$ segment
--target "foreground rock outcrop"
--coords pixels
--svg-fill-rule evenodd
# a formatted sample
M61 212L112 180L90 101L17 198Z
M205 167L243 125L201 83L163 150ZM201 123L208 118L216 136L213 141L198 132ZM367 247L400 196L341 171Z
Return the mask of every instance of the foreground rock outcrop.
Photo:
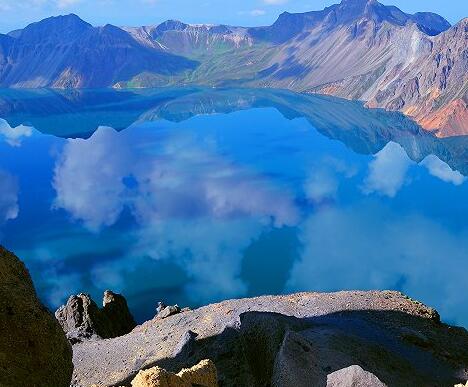
M72 376L73 367L72 358L72 349L65 336L60 326L53 316L38 300L30 275L22 262L15 256L0 246L0 387L68 387Z
M67 337L72 344L85 340L115 338L129 333L136 325L135 321L128 308L127 302L123 296L108 290L104 292L103 301L103 307L99 308L89 295L85 294L81 294L70 297L66 305L62 306L56 311L55 315L60 324L67 335Z
M144 371L140 371L131 384L134 387L209 387L218 387L216 367L213 362L209 360L204 360L189 369L184 369L176 374L167 371L159 367L154 367Z
M71 386L130 386L139 371L157 367L174 373L197 364L204 359L211 359L217 368L219 386L326 386L369 385L370 381L378 386L451 386L468 381L468 332L461 328L451 327L441 323L437 312L396 292L341 292L332 294L305 293L287 296L269 297L227 301L195 310L182 312L163 319L156 318L136 328L129 334L119 338L102 341L88 341L74 345L75 370Z

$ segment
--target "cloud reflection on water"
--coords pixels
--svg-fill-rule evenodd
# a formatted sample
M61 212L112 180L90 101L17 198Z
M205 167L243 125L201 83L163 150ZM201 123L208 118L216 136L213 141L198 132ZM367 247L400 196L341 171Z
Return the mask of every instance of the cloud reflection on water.
M302 256L293 266L287 286L287 291L308 290L322 290L333 291L343 289L399 289L417 299L426 300L433 306L437 307L444 317L453 320L467 321L468 317L466 310L466 296L459 288L465 281L466 259L468 255L468 229L452 230L420 214L399 216L376 201L357 203L351 207L339 208L326 208L310 216L300 227L299 237L304 247Z
M19 189L17 179L7 172L0 170L0 193L1 191L0 200L0 225L4 222L10 220L17 219L19 212L18 195Z
M215 141L208 137L198 138L190 133L147 130L143 127L134 127L119 133L111 128L101 127L89 140L68 140L56 164L53 183L57 195L54 206L64 209L94 233L115 224L127 208L139 226L131 232L133 241L125 256L105 263L96 262L92 269L92 280L96 288L125 288L127 275L134 271L137 257L170 262L178 266L186 275L182 288L188 300L198 304L247 295L247 286L241 274L245 250L254 244L268 228L297 227L302 252L291 268L286 290L329 290L363 288L399 288L440 308L448 318L455 318L453 311L463 307L465 301L458 290L447 278L463 281L460 269L468 252L468 234L466 230L451 230L420 214L399 216L381 204L377 197L363 197L348 208L340 204L340 187L346 180L358 178L358 166L348 164L336 157L327 157L312 165L309 176L304 180L304 193L314 206L314 211L304 211L297 205L298 193L290 192L275 181L234 162L218 151ZM391 142L369 162L367 176L363 177L360 189L368 196L374 193L393 198L410 178L408 174L411 166L416 164L399 144ZM465 180L435 156L429 156L419 164L446 183L460 184ZM332 200L331 206L320 206L320 202ZM443 265L445 269L434 274L434 268ZM61 288L55 284L53 295ZM446 254L451 256L446 264Z
M13 147L17 147L21 146L23 139L32 136L33 132L32 127L27 126L23 125L20 125L14 128L10 126L8 122L4 119L0 119L0 138L4 139L6 143Z
M433 155L428 155L420 164L426 167L431 175L437 177L443 181L458 186L462 184L466 181L466 177L462 175L459 171L454 170L446 163L440 160L437 156Z
M398 144L390 141L381 151L376 154L374 159L369 163L369 173L364 182L363 189L363 193L370 194L376 192L391 198L395 197L398 192L404 184L407 172L412 162L403 148Z
M218 155L212 145L201 146L189 135L160 137L156 135L132 136L131 131L119 133L110 128L101 127L89 140L68 140L55 169L53 185L57 193L55 206L66 210L75 218L82 221L89 228L95 230L114 224L125 207L129 208L141 224L175 217L186 218L207 216L220 219L248 215L260 219L264 224L273 221L276 226L296 224L299 215L290 193L272 184L265 178Z
M103 227L114 225L126 207L140 225L136 237L137 241L131 252L133 256L148 256L155 259L171 259L186 270L188 280L185 291L193 302L201 303L246 294L246 287L240 277L243 252L262 232L265 227L279 227L296 225L299 220L299 211L294 202L294 196L285 189L270 182L268 178L235 163L217 153L216 144L208 140L201 144L189 135L174 135L140 131L141 136L134 136L132 130L119 133L110 128L101 127L89 140L68 140L56 164L53 183L56 193L55 207L65 210L91 230L98 233ZM122 283L117 272L111 275L93 276L97 283L100 277L106 279L97 285Z

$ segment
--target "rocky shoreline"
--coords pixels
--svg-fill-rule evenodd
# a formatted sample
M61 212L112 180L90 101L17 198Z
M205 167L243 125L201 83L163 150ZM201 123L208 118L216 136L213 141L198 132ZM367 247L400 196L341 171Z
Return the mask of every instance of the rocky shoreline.
M108 291L104 295L103 308L99 308L87 295L73 296L56 314L58 321L39 304L28 273L21 262L12 254L0 247L0 324L3 334L0 346L0 386L77 387L131 386L135 387L160 386L282 386L451 386L468 381L468 332L464 329L443 324L436 311L397 292L386 291L323 293L305 293L281 296L270 296L227 301L193 310L161 305L155 318L136 327L123 297ZM30 310L23 305L32 305Z

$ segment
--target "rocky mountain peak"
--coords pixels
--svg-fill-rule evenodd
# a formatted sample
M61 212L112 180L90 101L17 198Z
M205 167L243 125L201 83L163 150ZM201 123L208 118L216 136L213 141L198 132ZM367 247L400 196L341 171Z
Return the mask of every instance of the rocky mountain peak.
M67 28L88 28L93 26L81 19L78 15L72 13L65 15L53 16L32 24L24 29L32 28L36 28L42 26L46 26L50 28L54 28L63 30Z
M276 43L282 43L304 32L309 31L319 26L323 26L327 30L331 30L345 26L349 26L362 19L369 20L379 25L385 22L395 26L403 26L413 23L423 32L429 35L436 35L450 28L450 24L442 17L436 14L424 12L413 15L405 13L395 6L387 6L380 3L376 0L342 0L341 3L330 6L321 11L315 11L303 13L291 13L285 12L280 15L275 23L269 27L254 28L249 31L253 37L262 40L267 40Z
M346 23L363 17L373 18L381 20L386 7L379 3L375 0L342 0L338 7L333 11L336 16L336 21L341 24L345 24Z
M176 20L167 20L156 27L156 32L161 33L168 31L182 31L186 29L189 25L180 21Z
M366 7L378 4L377 0L342 0L340 4L340 6L345 7L360 8L358 9L364 10Z
M73 40L80 36L81 34L89 29L93 28L92 25L84 21L75 14L68 14L70 15L65 15L50 17L36 23L31 24L19 32L16 32L16 36L20 39L30 42L36 42L55 41L59 40L68 41Z
M458 22L456 26L459 28L461 28L460 27L464 29L464 32L468 34L468 17L464 17L460 22ZM468 40L468 35L467 38Z

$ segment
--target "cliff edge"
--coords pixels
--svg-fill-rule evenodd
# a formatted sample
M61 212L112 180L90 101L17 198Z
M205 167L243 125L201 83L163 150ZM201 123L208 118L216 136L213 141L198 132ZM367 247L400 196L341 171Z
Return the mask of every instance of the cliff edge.
M468 332L462 328L451 327L441 323L437 312L397 292L382 292L345 292L326 294L310 293L227 301L198 309L184 311L162 318L158 316L136 328L128 335L109 340L82 342L74 346L74 372L72 386L129 386L139 371L156 367L172 372L195 365L206 358L212 360L217 368L219 386L318 386L337 385L337 380L359 378L363 380L378 380L381 386L450 386L468 381Z

